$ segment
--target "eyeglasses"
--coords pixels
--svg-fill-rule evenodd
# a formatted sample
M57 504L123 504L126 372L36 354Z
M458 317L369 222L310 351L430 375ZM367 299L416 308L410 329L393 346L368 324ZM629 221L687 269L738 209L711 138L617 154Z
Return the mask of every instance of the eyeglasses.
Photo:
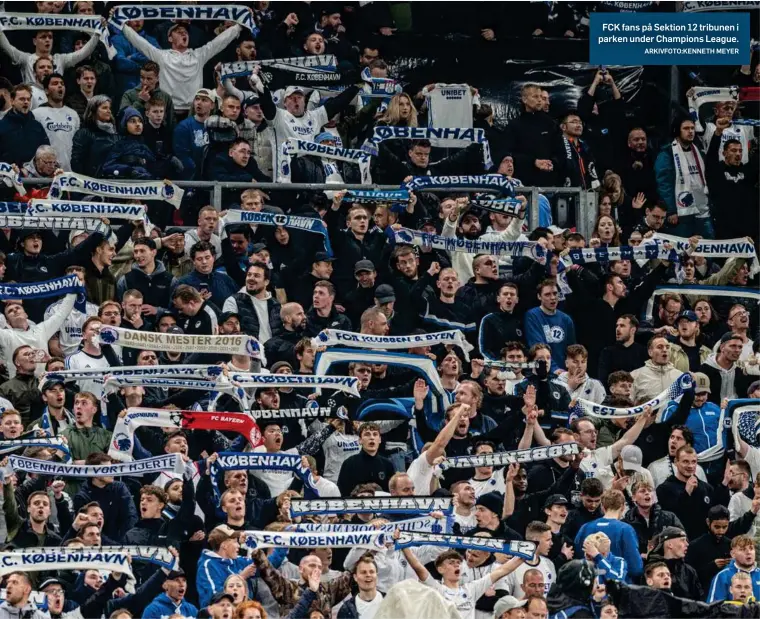
M120 315L120 311L106 311L108 312L103 312L102 315L104 317L115 317Z
M63 589L52 589L54 590L49 590L45 592L48 596L57 597L61 597L65 594Z

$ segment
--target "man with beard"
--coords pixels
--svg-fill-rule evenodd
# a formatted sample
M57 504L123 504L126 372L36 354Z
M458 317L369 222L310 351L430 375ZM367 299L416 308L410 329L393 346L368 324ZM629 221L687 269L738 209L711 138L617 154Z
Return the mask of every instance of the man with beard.
M346 313L355 327L359 326L360 318L363 312L374 305L374 299L375 295L377 274L374 264L369 260L360 260L354 264L354 277L357 282L356 288L347 294L344 301L344 305L346 308Z
M498 310L484 316L480 323L479 336L479 345L480 351L486 359L495 361L501 359L502 347L505 342L519 342L525 344L523 328L523 317L514 311L519 302L519 293L517 284L509 282L501 284L496 299Z
M265 343L265 354L267 361L270 365L280 361L286 361L294 365L297 361L295 355L295 347L302 337L306 322L306 316L303 308L299 303L290 302L283 305L280 310L280 317L282 324L282 329ZM235 314L222 314L228 318Z
M432 263L427 272L427 276L420 274L420 260L417 254L416 248L410 245L398 244L392 251L390 261L392 269L392 287L395 293L396 301L400 307L411 308L411 311L406 311L393 315L393 330L402 333L410 333L419 323L419 314L423 304L423 294L429 289L432 293L433 285L432 279L440 270L440 265ZM375 290L376 299L379 290Z
M758 220L758 193L756 189L758 178L758 163L756 155L743 163L743 148L741 142L735 138L722 141L723 134L730 124L730 118L720 117L716 121L716 132L710 141L706 157L707 177L711 199L715 207L714 212L717 238L742 238L748 230L757 240ZM723 156L721 161L719 149Z
M597 173L595 160L587 144L581 137L585 125L576 112L568 112L563 116L560 128L562 132L555 147L554 158L558 162L557 171L557 177L562 185L568 187L579 187L585 190L594 189L600 185Z
M271 271L267 265L256 261L247 268L245 286L224 302L223 313L239 314L240 320L242 332L255 337L264 345L276 333L281 330L280 315L280 304L267 289L270 283Z
M47 97L47 103L32 112L37 121L42 125L46 132L51 145L56 150L58 167L66 171L71 171L71 155L73 147L73 138L80 125L79 117L75 111L64 104L66 90L63 75L52 73L45 77L42 83Z
M627 140L627 149L620 155L616 169L621 177L626 194L637 197L642 192L650 202L656 201L658 196L654 168L654 155L648 147L648 135L643 127L634 127L629 130Z
M20 571L9 573L6 582L6 595L5 599L0 606L0 614L10 618L13 617L24 617L24 619L45 619L48 614L38 610L35 604L29 601L29 597L32 591L31 582L27 573Z
M471 340L475 339L477 323L471 319L471 310L465 303L456 303L456 295L461 285L456 271L452 268L448 268L438 271L439 265L435 262L431 269L438 277L436 285L440 293L436 296L426 294L424 311L421 318L429 332L435 332L447 329L459 329Z

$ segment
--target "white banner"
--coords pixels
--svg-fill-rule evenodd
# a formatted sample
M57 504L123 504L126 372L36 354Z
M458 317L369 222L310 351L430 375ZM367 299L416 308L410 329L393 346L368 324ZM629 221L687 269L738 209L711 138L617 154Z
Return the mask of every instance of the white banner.
M251 550L269 548L316 548L320 547L341 548L365 548L369 550L379 550L384 548L386 540L391 542L391 538L386 532L379 531L337 532L330 533L324 532L294 532L244 531L243 536L245 546Z
M263 359L263 349L255 337L246 335L202 335L170 334L132 330L108 326L103 326L100 335L101 342L105 344L117 344L124 347L156 351L180 353L212 353L236 355L245 355L259 359Z
M116 49L111 45L108 28L104 23L103 18L98 15L84 15L25 13L0 13L0 30L6 31L19 30L67 30L83 32L98 37L106 49L109 59L113 59L116 55ZM9 2L6 8L10 8Z
M332 329L325 329L311 340L313 347L343 345L356 348L369 349L402 350L415 347L433 346L441 344L447 344L459 347L464 353L465 359L469 361L469 353L474 348L465 338L464 334L458 330L450 330L426 334L393 336L379 336Z
M183 4L150 5L146 4L123 5L115 7L108 22L121 31L125 22L135 20L223 21L233 21L251 31L254 35L258 33L251 9L238 5L228 5L220 3L211 5L192 5L183 3Z
M177 474L182 474L185 468L183 460L179 454L167 454L127 463L123 463L104 465L75 465L18 456L9 456L8 465L3 471L6 476L15 471L21 471L41 475L82 478L130 476L140 476L167 471Z
M101 196L137 200L154 200L167 202L179 209L185 191L168 180L158 181L141 181L121 182L91 178L71 172L65 172L54 177L48 197L56 200L60 199L63 191L70 191Z

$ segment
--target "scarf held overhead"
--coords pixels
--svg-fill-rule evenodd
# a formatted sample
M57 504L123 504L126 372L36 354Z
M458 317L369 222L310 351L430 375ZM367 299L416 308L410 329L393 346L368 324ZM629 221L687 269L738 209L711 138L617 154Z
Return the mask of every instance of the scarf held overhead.
M220 76L224 80L252 75L256 67L263 67L279 69L293 73L310 72L320 69L325 73L336 72L337 62L335 55L318 55L314 56L290 57L284 58L233 62L221 64ZM303 85L294 82L290 85ZM291 77L296 78L295 74Z
M237 355L244 355L261 359L263 354L261 345L255 337L244 335L201 335L171 334L139 331L108 326L103 326L100 335L101 344L116 344L123 347L165 352L180 353L192 352Z
M637 406L625 408L618 408L606 406L582 399L578 399L570 415L589 416L599 418L627 418L641 415L648 406L653 410L658 410L666 406L669 402L680 398L684 392L693 388L693 380L690 374L684 373L665 390L654 398Z
M427 188L464 188L474 190L498 190L503 194L514 195L515 189L522 184L502 174L486 174L484 175L450 176L425 176L415 177L402 185L410 191L418 190L423 191Z
M261 433L256 423L249 415L242 413L208 412L200 412L142 408L131 408L124 417L119 417L114 429L108 455L121 462L129 462L133 460L132 453L134 446L134 433L137 427L143 426L192 430L214 430L235 432L246 437L252 447L258 447L262 440Z
M465 468L507 466L513 464L520 464L536 462L566 456L580 454L579 443L571 442L541 447L504 452L489 453L478 455L469 455L447 458L438 466L443 470Z
M262 212L235 210L229 210L223 219L224 226L242 224L275 226L315 233L322 235L326 253L332 258L333 254L326 225L320 218Z
M105 197L113 197L127 199L152 200L169 202L178 210L184 195L184 190L169 181L121 182L102 180L88 177L71 172L65 172L54 177L49 193L49 198L59 200L63 191L70 191L79 193L92 194Z
M750 287L728 286L713 286L696 284L694 285L669 285L657 286L647 305L646 317L651 323L652 319L655 298L663 294L686 295L705 298L716 297L740 298L751 299L760 303L760 291Z
M454 518L451 514L440 518L426 516L410 519L395 521L377 527L373 525L347 524L300 523L294 527L296 531L307 532L327 532L382 531L392 535L397 528L401 531L415 531L441 534L450 534L453 528Z
M67 30L83 32L98 37L106 49L109 59L113 59L117 52L110 42L108 29L99 15L36 14L12 13L1 13L0 18L0 30L4 31L19 30Z
M62 438L53 437L49 438L38 437L40 438L0 440L0 455L14 452L23 449L34 447L40 447L48 449L52 449L60 451L65 454L66 461L72 461L67 442Z
M370 513L411 514L428 514L433 511L439 511L445 514L450 514L453 510L453 503L451 497L372 497L368 498L343 498L310 500L304 499L291 499L291 517L318 514L347 514Z
M481 254L516 258L521 257L527 257L542 264L546 262L546 251L538 242L508 241L485 241L443 236L406 228L402 228L394 231L395 243L408 244L451 252L460 252L472 254Z
M137 476L168 471L178 474L183 474L185 467L180 454L166 454L164 455L127 463L122 463L106 465L73 465L38 459L18 456L10 456L5 471L6 476L14 471L22 471L33 474L80 478L132 476Z
M739 99L739 88L736 86L722 88L707 86L697 86L690 89L687 98L688 107L691 118L695 125L695 130L700 133L704 131L704 127L700 124L699 109L704 103L712 103L733 102L738 103Z
M80 570L95 569L100 571L113 572L132 575L131 565L129 561L129 555L123 552L118 552L107 551L102 548L73 549L57 548L32 548L0 553L0 577L15 571L31 572L65 570Z
M41 282L21 284L0 284L0 300L24 300L57 297L67 294L73 294L77 295L75 306L79 311L85 312L86 298L83 286L77 275L71 275Z
M134 20L152 20L209 21L232 21L246 28L253 33L254 37L258 34L252 11L248 7L237 5L227 5L219 3L212 5L154 5L140 4L115 6L108 22L120 31L125 23Z
M525 210L522 203L516 198L506 198L502 199L487 197L476 197L470 200L470 205L476 207L492 212L518 218L522 220L525 216Z
M345 407L320 407L317 402L311 401L315 406L308 405L303 408L269 409L253 409L248 411L254 419L258 420L267 419L306 419L311 420L315 419L334 418L348 420L347 412Z
M294 138L290 138L281 145L281 164L278 182L289 183L291 176L291 157L296 156L305 156L309 155L327 159L337 160L358 165L361 178L361 184L371 184L370 164L371 156L367 153L361 150L341 148Z
M560 263L566 268L576 264L582 265L592 263L606 263L623 260L653 260L657 259L674 262L679 262L679 254L676 249L654 244L652 245L609 247L603 247L579 249L570 249L566 255L561 256Z
M378 146L381 142L390 139L433 140L456 140L473 143L478 143L482 145L484 170L489 170L493 165L489 144L484 129L462 128L433 128L398 126L375 126L374 135L362 148L376 156Z
M33 199L26 214L31 217L37 217L41 216L66 218L71 217L110 217L134 221L145 221L147 217L147 205L111 203L49 200Z
M659 244L666 242L671 244L677 253L687 253L692 256L710 258L729 258L736 257L750 259L750 275L755 276L760 270L760 265L754 244L749 238L741 238L714 240L706 239L700 239L696 247L692 248L689 239L655 232L651 239L646 239L643 244L647 244L659 242Z
M458 330L451 330L425 334L397 336L379 336L332 329L325 329L310 341L315 348L322 346L330 347L340 345L358 348L393 350L405 349L424 346L433 346L441 344L455 345L462 350L467 361L469 361L469 353L474 348L465 338L463 333Z
M244 531L243 536L245 546L251 550L267 548L315 548L320 547L343 548L364 548L370 550L379 550L384 548L386 540L391 541L387 533L379 531L336 532L332 533L322 532L280 532L258 531Z
M452 548L479 550L492 553L496 552L528 560L532 560L535 556L536 550L536 543L528 541L510 541L492 538L462 536L433 534L421 532L401 532L395 543L395 548L399 550L404 548L427 545Z

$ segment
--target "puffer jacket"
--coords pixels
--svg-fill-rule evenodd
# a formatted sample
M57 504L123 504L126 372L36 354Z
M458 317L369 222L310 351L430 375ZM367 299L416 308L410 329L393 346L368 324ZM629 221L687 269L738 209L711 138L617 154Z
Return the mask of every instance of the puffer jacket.
M31 112L23 114L11 109L0 121L0 161L11 163L21 166L33 158L39 145L49 145L49 140L44 129Z
M631 399L635 402L643 400L650 400L664 391L683 373L674 367L672 363L662 366L654 364L652 360L647 360L644 367L634 370L631 374L634 379L633 388Z
M71 164L73 172L93 177L98 177L103 163L107 160L112 149L122 138L116 133L110 133L97 127L85 126L77 131L74 136Z
M274 139L274 129L264 120L256 129L249 141L253 152L253 157L262 173L272 178L273 168L273 162L272 143Z
M638 539L640 553L646 553L648 550L648 541L657 535L667 526L676 527L683 530L683 525L675 514L669 511L662 509L658 504L654 504L651 510L650 517L648 521L639 513L638 509L629 509L622 521L629 524L633 527Z
M100 171L103 178L130 179L158 179L159 164L155 155L144 142L142 137L126 135L110 149Z

